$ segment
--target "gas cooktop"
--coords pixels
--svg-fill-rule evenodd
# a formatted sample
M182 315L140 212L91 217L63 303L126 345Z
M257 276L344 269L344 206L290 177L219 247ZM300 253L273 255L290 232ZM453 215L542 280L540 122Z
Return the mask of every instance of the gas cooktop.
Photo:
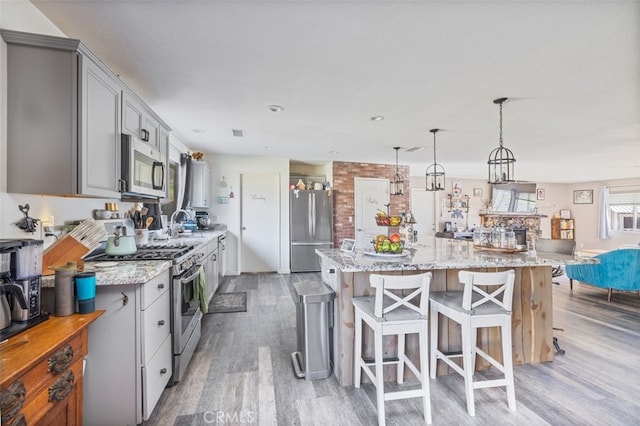
M129 261L152 260L169 260L176 261L194 249L194 246L190 245L178 246L147 246L138 246L136 253L124 255L109 255L103 252L88 256L83 260L96 262L105 261Z

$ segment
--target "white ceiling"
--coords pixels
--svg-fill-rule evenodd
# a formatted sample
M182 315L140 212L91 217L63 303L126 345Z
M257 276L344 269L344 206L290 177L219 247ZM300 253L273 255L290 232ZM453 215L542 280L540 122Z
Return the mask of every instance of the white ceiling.
M282 156L318 165L332 160L395 163L394 146L427 148L410 154L400 150L399 163L411 165L411 175L422 175L433 157L431 128L439 127L437 158L451 177L486 179L488 152L498 145L499 108L491 102L498 97L512 98L504 107L504 144L516 154L516 179L543 182L579 182L640 176L640 1L308 1L300 0L278 1L85 1L33 0L34 4L69 37L80 39L143 98L169 124L178 138L193 149L222 154ZM273 103L286 108L275 114L266 107ZM232 129L244 129L245 138L232 137ZM370 121L373 115L384 115L384 121Z

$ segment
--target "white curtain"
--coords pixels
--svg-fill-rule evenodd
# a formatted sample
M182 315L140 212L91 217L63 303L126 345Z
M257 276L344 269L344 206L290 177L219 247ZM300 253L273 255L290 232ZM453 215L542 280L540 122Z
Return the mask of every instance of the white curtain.
M602 186L600 190L599 203L598 231L598 239L606 240L610 238L609 232L610 228L610 220L609 197L609 188L606 186Z

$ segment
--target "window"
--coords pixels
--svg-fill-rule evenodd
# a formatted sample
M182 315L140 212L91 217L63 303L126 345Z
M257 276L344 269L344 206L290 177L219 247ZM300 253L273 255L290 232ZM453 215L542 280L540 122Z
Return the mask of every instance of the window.
M619 231L640 231L640 188L623 190L620 188L611 188L609 199L609 206L611 222L611 229Z

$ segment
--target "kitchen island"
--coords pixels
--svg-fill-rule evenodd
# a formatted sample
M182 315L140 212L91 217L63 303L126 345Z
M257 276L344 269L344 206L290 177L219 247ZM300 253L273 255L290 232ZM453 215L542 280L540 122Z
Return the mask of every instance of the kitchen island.
M512 316L513 358L514 365L553 361L552 266L573 263L596 263L593 258L546 253L525 252L507 253L473 248L472 242L434 238L423 243L410 246L405 249L403 257L383 257L360 252L348 253L335 249L315 250L321 259L322 280L336 291L335 308L335 323L333 337L334 371L339 383L344 386L353 384L354 314L352 304L352 297L374 294L369 284L369 275L376 273L398 275L428 272L433 273L430 291L452 291L461 289L458 279L458 271L463 270L492 272L514 268L516 274ZM461 349L460 328L445 318L439 321L439 344L444 351L455 352ZM499 329L480 330L478 337L478 345L497 359L501 360ZM366 358L373 358L372 333L365 328L363 335L363 353ZM418 336L408 336L406 346L409 357L417 364ZM390 339L384 342L384 357L396 357L396 341ZM393 366L385 366L385 378L389 380L396 375ZM438 374L448 374L448 367L438 365ZM488 368L487 364L480 358L476 364L479 369Z

